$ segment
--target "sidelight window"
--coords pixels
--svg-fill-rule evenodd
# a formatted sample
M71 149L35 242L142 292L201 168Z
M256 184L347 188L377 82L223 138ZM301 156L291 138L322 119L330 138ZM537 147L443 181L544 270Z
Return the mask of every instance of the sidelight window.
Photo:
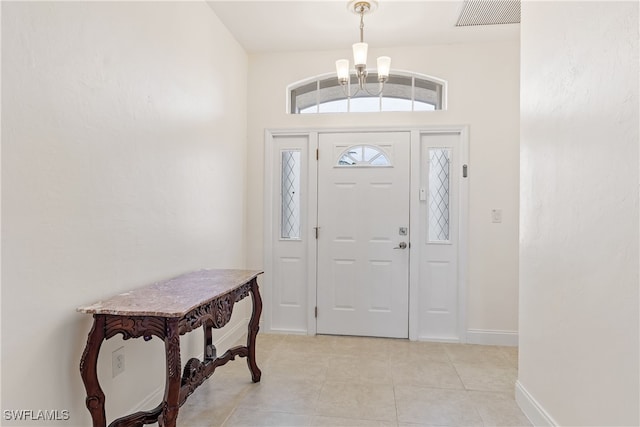
M301 187L301 150L283 150L281 153L281 239L301 239L301 199L300 195Z
M450 179L450 170L451 148L429 148L428 180L429 184L428 213L429 218L428 225L428 240L431 242L445 242L450 240L449 231L450 213L449 215L450 195L449 189Z

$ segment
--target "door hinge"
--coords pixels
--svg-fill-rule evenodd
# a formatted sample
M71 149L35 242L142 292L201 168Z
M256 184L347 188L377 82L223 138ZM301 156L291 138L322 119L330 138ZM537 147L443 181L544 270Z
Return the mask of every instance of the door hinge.
M462 168L463 177L466 178L468 177L468 165L466 164L464 164Z
M316 149L316 160L319 160L319 149Z
M314 227L315 234L315 238L318 239L319 235L319 228L321 227Z
M314 313L316 319L318 316L318 307L316 306L314 310Z

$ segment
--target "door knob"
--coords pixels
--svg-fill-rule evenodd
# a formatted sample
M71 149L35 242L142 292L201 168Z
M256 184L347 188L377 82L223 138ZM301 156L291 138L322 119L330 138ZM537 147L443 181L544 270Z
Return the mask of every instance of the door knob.
M405 242L400 242L398 246L393 248L394 249L406 249L407 247L407 243Z

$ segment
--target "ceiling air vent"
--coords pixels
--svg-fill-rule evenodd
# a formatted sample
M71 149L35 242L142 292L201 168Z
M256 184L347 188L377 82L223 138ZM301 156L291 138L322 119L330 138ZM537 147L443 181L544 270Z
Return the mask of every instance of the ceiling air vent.
M501 24L509 24L520 23L520 0L466 0L459 17L456 26L496 25Z

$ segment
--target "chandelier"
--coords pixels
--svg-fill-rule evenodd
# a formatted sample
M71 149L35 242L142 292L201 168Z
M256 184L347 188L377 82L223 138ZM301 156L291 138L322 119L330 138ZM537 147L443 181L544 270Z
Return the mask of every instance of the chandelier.
M352 44L356 75L358 82L358 86L355 92L351 95L355 95L362 90L373 96L377 96L381 94L385 83L388 79L390 70L391 57L386 56L377 57L377 73L380 86L378 93L371 93L366 87L366 79L368 74L366 65L368 48L368 44L364 42L364 15L372 12L377 8L378 0L353 0L348 3L348 9L354 13L360 15L360 42ZM348 59L341 59L336 61L337 76L340 84L344 91L346 96L350 96L348 88L351 73Z

